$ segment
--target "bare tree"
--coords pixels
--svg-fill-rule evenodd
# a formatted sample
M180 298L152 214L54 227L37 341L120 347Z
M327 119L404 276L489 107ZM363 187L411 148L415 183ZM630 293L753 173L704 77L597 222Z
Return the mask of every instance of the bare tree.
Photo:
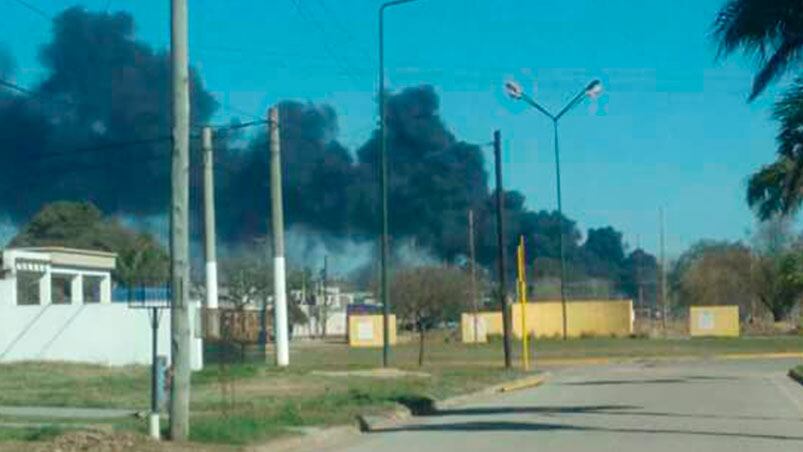
M391 290L394 295L394 308L401 321L412 327L419 333L419 350L418 363L421 367L424 361L426 332L446 321L458 318L462 310L470 305L470 297L468 291L470 287L469 277L462 269L446 266L427 266L405 269L398 272L393 279Z

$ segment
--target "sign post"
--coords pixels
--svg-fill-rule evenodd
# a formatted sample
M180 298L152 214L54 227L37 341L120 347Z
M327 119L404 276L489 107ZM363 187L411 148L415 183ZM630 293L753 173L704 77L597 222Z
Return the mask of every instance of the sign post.
M128 306L132 309L146 309L148 313L150 326L152 331L151 344L152 359L151 366L151 396L150 413L148 419L148 427L149 435L156 440L160 439L159 394L163 394L159 387L158 333L160 321L164 310L170 308L169 294L166 296L157 296L155 300L150 300L146 292L145 288L140 288L139 293L134 296L129 296L129 301ZM134 289L128 288L129 291Z

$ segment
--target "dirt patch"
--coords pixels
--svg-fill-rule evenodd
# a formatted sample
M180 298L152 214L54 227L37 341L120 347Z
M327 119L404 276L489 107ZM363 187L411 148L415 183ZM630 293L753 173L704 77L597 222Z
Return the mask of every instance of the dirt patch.
M31 448L37 452L54 451L66 452L83 451L115 452L130 451L145 451L158 450L158 442L141 435L126 432L112 433L93 431L74 431L59 436L51 441L44 443L37 447Z
M209 445L186 442L157 441L140 434L129 432L117 432L111 433L92 431L73 431L59 436L51 441L25 443L25 448L16 450L29 450L37 452L77 452L81 451L116 452L195 452L218 451L232 451L237 449L224 445ZM0 452L7 449L0 448Z

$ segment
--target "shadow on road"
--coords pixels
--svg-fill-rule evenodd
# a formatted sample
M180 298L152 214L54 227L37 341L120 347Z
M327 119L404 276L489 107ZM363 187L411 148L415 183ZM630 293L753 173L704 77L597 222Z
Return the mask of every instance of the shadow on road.
M557 383L560 385L567 386L597 386L620 385L630 385L634 384L638 385L651 384L671 384L692 383L704 381L719 381L734 380L738 379L734 377L718 376L689 376L685 377L650 379L633 379L611 380L598 380L574 382Z
M440 410L427 414L431 416L470 415L524 414L528 413L545 415L556 414L590 414L597 413L610 414L619 410L634 410L641 407L629 405L582 405L578 406L540 406L536 407L520 406L480 407L448 409Z
M662 434L685 435L715 437L725 437L803 442L803 437L767 434L756 434L736 432L724 432L678 429L623 428L613 428L582 426L567 424L558 424L500 421L480 421L474 422L414 425L375 430L370 433L407 432L446 432L450 431L471 432L506 431L552 431L585 432L621 433L636 434Z

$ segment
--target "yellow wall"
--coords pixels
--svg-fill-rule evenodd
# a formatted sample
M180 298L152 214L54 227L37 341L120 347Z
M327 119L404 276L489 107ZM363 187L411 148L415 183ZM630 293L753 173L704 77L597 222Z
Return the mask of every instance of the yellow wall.
M383 315L352 315L348 317L349 345L352 347L379 347L383 346ZM390 344L394 346L397 342L396 327L396 319L395 315L390 315L389 320L389 334Z
M738 337L740 334L739 311L738 306L694 306L690 308L689 323L690 336Z
M633 323L632 300L605 301L589 300L587 301L571 301L567 303L567 332L570 337L578 337L582 335L605 336L626 336L633 333ZM544 337L562 336L562 309L560 301L546 301L527 304L527 330L529 334ZM502 335L502 317L500 312L485 312L478 314L485 319L487 335ZM512 308L513 335L520 338L522 329L521 320L521 307L520 303L513 303ZM463 331L470 326L471 315L466 315L463 322ZM464 337L470 338L464 332ZM469 325L464 324L469 321Z

